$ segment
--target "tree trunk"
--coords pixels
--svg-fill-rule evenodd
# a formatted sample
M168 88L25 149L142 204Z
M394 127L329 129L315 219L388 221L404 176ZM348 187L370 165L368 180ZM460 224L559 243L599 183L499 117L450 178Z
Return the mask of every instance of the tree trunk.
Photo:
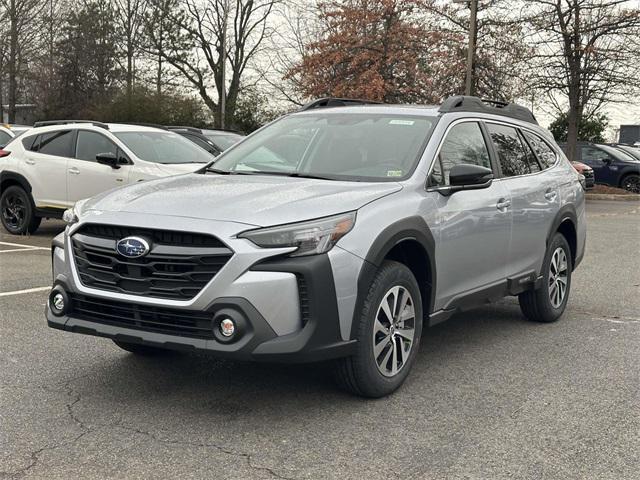
M16 113L17 81L17 63L18 35L15 0L11 0L9 16L10 16L10 49L8 63L9 76L8 81L8 100L9 104L8 109L8 123L15 123Z

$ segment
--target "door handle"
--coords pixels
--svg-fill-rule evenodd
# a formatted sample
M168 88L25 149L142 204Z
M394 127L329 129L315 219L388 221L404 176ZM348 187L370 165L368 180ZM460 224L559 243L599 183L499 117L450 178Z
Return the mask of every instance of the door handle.
M34 165L37 163L32 159L26 159L25 162L26 164L30 165Z
M502 198L497 202L496 207L499 210L505 210L511 206L511 200L510 200Z
M551 190L547 190L544 195L546 199L550 201L554 201L555 200L557 196L557 192Z
M70 167L68 171L69 173L74 175L78 175L80 174L80 170L79 169L75 167Z

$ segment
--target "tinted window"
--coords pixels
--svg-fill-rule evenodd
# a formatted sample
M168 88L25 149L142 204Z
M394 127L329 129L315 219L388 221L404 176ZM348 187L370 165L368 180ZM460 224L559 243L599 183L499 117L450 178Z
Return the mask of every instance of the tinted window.
M7 133L3 131L0 131L0 145L5 145L14 137L12 137Z
M55 132L44 133L39 136L40 138L39 145L34 145L33 150L45 154L66 157L72 157L72 149L73 131L57 131Z
M518 132L520 133L520 139L524 149L525 149L526 160L528 164L529 168L531 172L537 172L541 170L540 166L536 158L536 157L531 148L524 138L522 132Z
M527 174L532 172L531 171L526 151L516 129L512 127L489 123L487 125L492 141L497 152L503 175L507 177Z
M175 133L158 131L145 131L143 132L120 132L115 134L137 157L143 160L152 162L169 164L190 163L210 163L215 157L210 154L187 139Z
M449 172L453 166L463 164L472 164L482 166L487 168L491 168L490 157L479 125L474 122L465 122L452 127L443 143L438 157L433 168L430 180L430 185L449 185Z
M78 131L77 145L76 150L76 158L89 161L96 161L96 155L103 153L111 153L117 156L117 147L113 142L103 135L99 133L90 131Z
M239 135L233 134L217 134L219 135L206 133L204 134L209 138L218 146L223 150L227 149L242 139L243 137Z
M35 135L34 136L30 136L23 139L22 141L23 145L26 150L33 150L33 146L38 144L37 143L38 136L36 135Z
M556 160L556 154L552 148L543 140L538 136L524 130L524 136L535 153L543 169L549 168L555 164Z
M598 148L582 145L584 146L580 146L581 152L581 161L593 162L606 160L612 157L608 153Z

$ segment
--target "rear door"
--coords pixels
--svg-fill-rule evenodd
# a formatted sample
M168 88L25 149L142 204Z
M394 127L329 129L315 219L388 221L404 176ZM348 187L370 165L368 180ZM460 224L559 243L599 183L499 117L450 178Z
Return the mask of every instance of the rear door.
M22 171L32 186L32 195L38 208L67 208L70 204L67 193L67 162L72 153L75 132L71 130L57 130L38 134L33 143L29 142L25 147L25 154L23 160Z
M541 261L544 257L546 248L546 237L552 222L560 208L557 179L540 163L523 134L518 128L509 125L486 122L487 126L500 167L502 177L500 181L509 192L511 198L512 220L513 224L506 268L507 277L515 281L524 280L524 276L531 275L532 280L539 272Z
M104 134L90 130L78 130L74 158L69 159L68 168L69 173L67 184L69 199L73 202L90 197L107 190L127 184L131 169L131 162L115 143ZM122 160L117 169L107 165L101 164L96 161L96 156L103 153L112 153Z
M456 192L448 196L439 194L434 197L437 207L437 236L436 253L438 273L437 289L439 302L438 308L447 308L448 304L475 293L483 292L503 282L511 231L511 214L509 192L500 181L494 181L488 188ZM485 135L478 122L465 121L450 128L441 146L429 179L430 187L449 186L449 172L454 165L473 164L495 169L491 161Z

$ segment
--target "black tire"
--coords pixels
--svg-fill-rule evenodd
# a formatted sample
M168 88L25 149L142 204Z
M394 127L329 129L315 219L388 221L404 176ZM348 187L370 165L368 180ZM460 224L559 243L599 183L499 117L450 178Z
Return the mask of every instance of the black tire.
M393 261L386 261L377 272L373 280L361 309L355 317L356 324L356 354L339 360L336 370L336 377L340 386L351 393L364 397L377 398L389 395L401 386L409 373L419 349L423 318L421 294L419 286L412 272L403 264ZM414 331L413 340L408 355L397 373L392 376L385 376L379 369L378 362L374 355L374 324L383 300L396 285L408 291L413 302L414 321ZM394 340L386 340L390 349L398 345ZM398 336L401 345L405 345L403 340ZM391 339L392 336L387 337L383 334L383 338ZM393 352L391 362L395 359Z
M629 174L624 176L621 182L621 188L634 193L640 194L640 175L636 174Z
M560 233L556 233L549 244L546 252L542 270L543 279L541 288L524 292L519 295L519 302L521 310L527 319L537 322L548 323L558 320L564 311L569 297L571 285L572 263L571 251L568 243L565 237ZM558 249L562 249L566 259L566 286L565 293L561 301L558 305L554 306L551 299L553 288L553 276L551 266L554 254ZM560 288L557 283L555 288Z
M5 189L0 197L0 219L5 229L12 234L18 235L35 233L41 223L41 218L35 215L35 209L33 201L30 195L20 186L14 185Z
M114 339L113 341L117 346L126 351L137 355L144 356L157 356L168 355L172 353L171 350L139 344L120 341Z

